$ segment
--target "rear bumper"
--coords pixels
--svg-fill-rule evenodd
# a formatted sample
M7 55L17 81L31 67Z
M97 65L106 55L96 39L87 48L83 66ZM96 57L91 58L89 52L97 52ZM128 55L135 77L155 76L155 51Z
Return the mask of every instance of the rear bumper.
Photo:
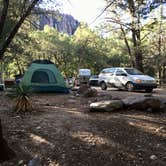
M157 88L157 84L137 84L135 83L134 85L134 89L140 90L143 89L152 89Z

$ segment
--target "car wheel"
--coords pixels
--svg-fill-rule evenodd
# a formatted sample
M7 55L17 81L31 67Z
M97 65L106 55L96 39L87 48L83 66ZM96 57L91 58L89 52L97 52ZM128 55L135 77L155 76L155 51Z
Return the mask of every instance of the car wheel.
M148 93L149 93L153 91L153 89L151 88L149 88L144 90Z
M105 82L102 82L101 84L101 88L102 90L106 90L107 88L107 86Z
M126 85L126 88L128 92L132 92L134 90L134 86L132 82L128 82Z

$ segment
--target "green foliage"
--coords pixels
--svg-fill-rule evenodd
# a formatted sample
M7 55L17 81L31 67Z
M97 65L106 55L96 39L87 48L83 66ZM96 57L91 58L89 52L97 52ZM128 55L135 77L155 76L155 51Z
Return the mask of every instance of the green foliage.
M133 66L134 56L134 48L132 43L131 32L123 28L124 32L120 29L113 26L106 26L106 30L110 32L104 37L103 36L104 33L103 26L101 32L99 27L98 30L91 30L87 25L82 23L73 36L68 35L63 33L60 33L55 29L48 26L49 25L45 26L44 30L35 30L32 28L28 29L27 27L30 27L28 22L25 22L17 35L14 39L5 55L5 67L6 77L10 77L15 75L24 73L28 66L33 60L38 59L47 59L53 61L61 71L63 75L67 77L76 76L79 68L87 68L91 69L92 73L98 74L102 68L108 67L119 66ZM161 71L164 72L166 55L165 52L165 43L166 25L163 21L162 26L158 20L153 22L149 22L142 27L141 34L141 44L138 48L142 49L143 55L143 63L146 74L156 75L159 71L161 66ZM159 36L163 38L159 43ZM130 49L128 49L125 40L125 38Z

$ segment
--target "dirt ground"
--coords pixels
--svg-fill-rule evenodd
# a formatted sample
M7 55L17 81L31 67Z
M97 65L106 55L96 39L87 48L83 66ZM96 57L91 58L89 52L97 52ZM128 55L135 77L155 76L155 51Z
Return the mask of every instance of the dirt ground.
M142 92L131 92L133 93L111 89L107 91L102 91L98 89L98 97L89 98L85 98L71 94L37 94L32 97L34 108L33 112L20 115L12 112L12 100L5 96L4 92L0 92L0 117L2 121L4 137L8 142L11 148L16 152L17 156L15 159L0 164L2 166L26 166L31 159L36 156L40 161L41 166L166 166L166 112L162 112L152 113L135 110L124 110L108 113L90 113L88 107L91 102L106 99L117 99L135 95L146 95ZM157 96L166 97L166 90L162 89L156 89L153 94Z

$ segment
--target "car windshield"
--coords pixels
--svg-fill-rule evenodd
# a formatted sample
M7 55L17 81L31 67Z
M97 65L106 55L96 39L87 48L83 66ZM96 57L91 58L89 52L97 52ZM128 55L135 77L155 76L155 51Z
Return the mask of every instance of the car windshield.
M130 75L143 75L143 73L136 69L131 69L133 68L129 69L125 69L126 72Z

